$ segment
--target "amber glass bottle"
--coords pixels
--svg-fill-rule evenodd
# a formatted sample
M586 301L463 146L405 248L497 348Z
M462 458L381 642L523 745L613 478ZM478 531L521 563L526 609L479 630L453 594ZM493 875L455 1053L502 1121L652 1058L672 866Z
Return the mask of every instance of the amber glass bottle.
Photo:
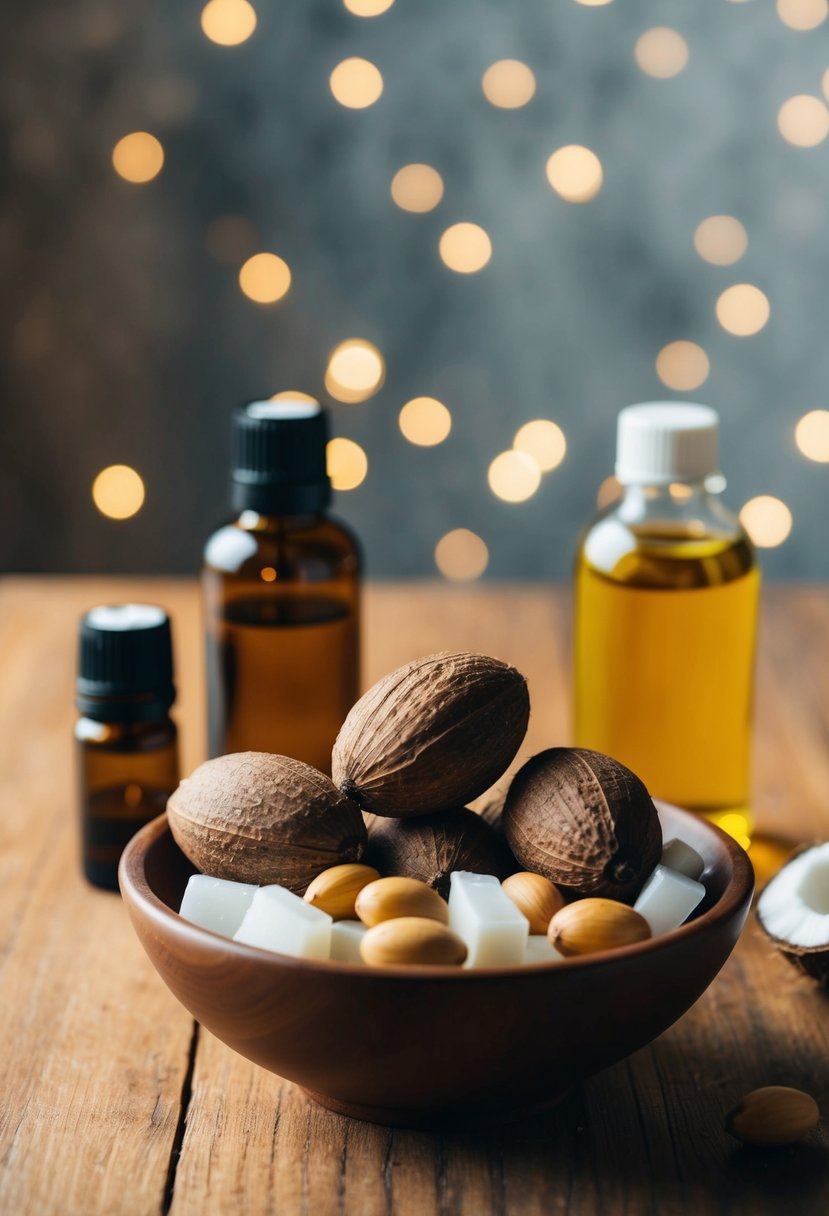
M129 604L94 608L81 621L76 705L81 714L75 725L76 766L81 826L82 868L87 879L94 885L117 891L117 867L122 850L134 832L165 810L167 798L179 781L176 726L168 714L174 698L170 621L162 609L151 605Z
M606 752L629 766L646 782L652 795L708 815L741 838L750 832L749 777L753 675L760 575L752 546L736 517L707 488L706 481L717 469L717 414L707 407L676 402L629 407L620 414L617 471L624 496L589 525L578 550L575 575L575 737L577 744Z
M249 750L273 752L305 761L329 773L332 749L339 727L359 694L359 617L360 557L355 539L345 527L325 514L332 494L326 471L327 418L320 407L302 401L255 402L235 412L233 423L232 502L239 514L209 538L205 550L202 580L207 652L209 755Z

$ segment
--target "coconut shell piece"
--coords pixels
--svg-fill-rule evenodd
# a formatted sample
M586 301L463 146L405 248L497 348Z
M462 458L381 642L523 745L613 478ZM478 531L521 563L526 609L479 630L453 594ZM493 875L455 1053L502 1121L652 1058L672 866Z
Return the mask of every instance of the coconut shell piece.
M523 868L544 875L569 895L602 897L632 904L661 856L662 836L657 812L644 784L626 767L601 753L579 748L553 748L536 755L516 774L507 795L502 819L506 840Z
M757 902L756 913L758 923L773 945L789 963L824 987L829 987L829 842L803 846L797 850L766 885Z
M365 810L379 815L404 818L459 807L483 793L503 774L518 750L527 730L530 703L525 678L512 666L481 654L449 653L426 656L397 669L375 684L351 709L335 743L331 762L334 782Z
M300 895L320 872L332 866L361 860L368 835L359 808L336 788L329 778L309 765L287 757L265 753L247 752L216 757L200 765L172 794L167 805L170 828L177 845L202 873L215 877L262 885L279 884Z
M476 813L465 807L408 819L375 818L370 829L366 860L383 874L415 878L427 884L448 900L451 872L457 870L494 875L501 879L514 871L516 865L503 839Z

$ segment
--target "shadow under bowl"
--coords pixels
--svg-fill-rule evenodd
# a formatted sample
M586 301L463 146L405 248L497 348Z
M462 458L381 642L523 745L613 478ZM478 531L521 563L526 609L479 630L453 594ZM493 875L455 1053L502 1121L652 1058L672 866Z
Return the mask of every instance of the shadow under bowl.
M734 946L745 921L755 884L749 857L735 841L702 818L658 803L664 838L681 837L704 857L707 895L694 919L671 933L610 952L541 965L473 970L434 967L384 968L292 958L240 944L186 922L176 913L193 867L176 847L164 814L137 833L123 854L119 876L124 901L142 946L167 986L200 1023L238 1053L303 1087L315 1100L338 1112L374 1122L410 1127L519 1118L552 1105L578 1082L646 1045L687 1011L719 972Z

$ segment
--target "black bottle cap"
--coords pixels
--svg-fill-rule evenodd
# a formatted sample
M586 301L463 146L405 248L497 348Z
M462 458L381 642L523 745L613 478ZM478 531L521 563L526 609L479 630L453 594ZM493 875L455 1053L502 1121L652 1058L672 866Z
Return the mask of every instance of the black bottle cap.
M236 410L233 416L232 504L236 510L250 509L264 514L281 515L313 514L327 508L331 497L330 482L326 470L327 416L318 404L297 400L256 401Z
M123 604L97 607L85 614L80 624L78 677L76 683L76 705L81 713L96 720L112 722L150 721L165 717L175 698L170 621L166 613L159 607L147 604Z

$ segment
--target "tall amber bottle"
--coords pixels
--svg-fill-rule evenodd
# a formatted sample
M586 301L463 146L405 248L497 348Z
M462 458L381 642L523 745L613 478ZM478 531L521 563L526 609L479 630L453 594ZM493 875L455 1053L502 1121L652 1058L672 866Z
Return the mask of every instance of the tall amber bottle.
M238 515L212 535L206 544L202 576L207 655L209 755L249 750L274 752L298 758L328 773L335 735L359 693L359 632L360 554L353 534L326 513L332 492L326 470L327 417L319 406L299 401L255 402L236 411L233 420L232 504Z
M750 829L749 780L753 675L760 575L752 546L737 518L705 486L717 469L718 416L707 406L678 403L655 403L629 407L620 413L616 470L624 495L588 527L579 545L575 573L575 743L605 752L624 762L645 780L652 795L708 815L740 837Z

